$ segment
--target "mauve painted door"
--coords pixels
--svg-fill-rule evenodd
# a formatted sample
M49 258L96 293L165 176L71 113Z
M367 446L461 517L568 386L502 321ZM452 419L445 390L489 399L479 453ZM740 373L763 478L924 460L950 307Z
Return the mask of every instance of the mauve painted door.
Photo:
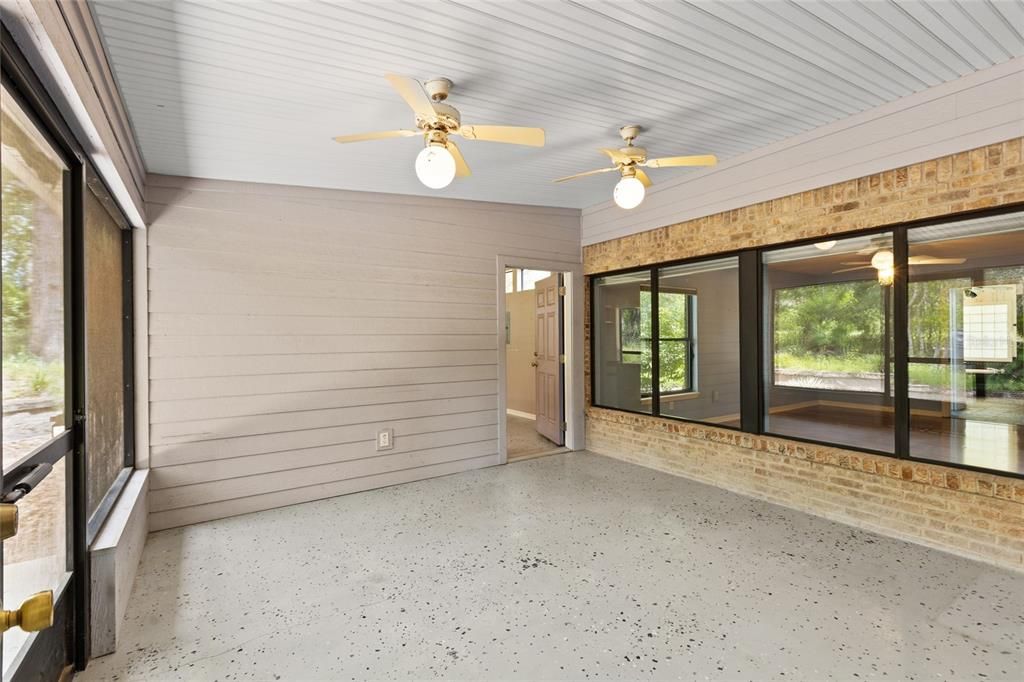
M563 397L564 389L561 359L562 349L562 317L561 274L555 274L537 282L535 292L536 307L535 312L536 400L536 428L539 433L557 445L564 445L563 420Z

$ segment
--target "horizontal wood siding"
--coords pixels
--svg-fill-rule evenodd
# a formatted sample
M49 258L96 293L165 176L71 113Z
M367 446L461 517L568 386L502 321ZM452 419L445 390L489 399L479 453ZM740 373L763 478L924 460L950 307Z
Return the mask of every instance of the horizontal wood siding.
M147 188L149 313L151 528L160 529L497 464L499 460L497 400L497 255L580 263L579 211L161 176L150 176ZM386 426L395 429L395 448L384 452L375 451L376 431Z

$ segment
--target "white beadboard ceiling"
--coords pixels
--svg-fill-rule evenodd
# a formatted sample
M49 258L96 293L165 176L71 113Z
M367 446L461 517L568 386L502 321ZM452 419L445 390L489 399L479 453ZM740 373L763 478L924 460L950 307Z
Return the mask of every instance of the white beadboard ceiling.
M639 141L654 156L711 152L727 159L1024 54L1024 0L845 1L723 1L719 2L502 0L373 2L92 0L92 5L149 172L177 175L583 208L607 200L616 178L605 174L557 186L550 179L604 165L597 146L616 146L618 126L635 122L647 128ZM461 110L464 122L540 126L547 130L547 146L537 149L475 141L459 141L474 175L440 191L426 190L413 175L413 160L422 142L413 137L339 146L331 140L334 135L412 126L413 114L382 77L390 71L424 80L441 75L456 82L449 102ZM698 170L651 170L654 183Z

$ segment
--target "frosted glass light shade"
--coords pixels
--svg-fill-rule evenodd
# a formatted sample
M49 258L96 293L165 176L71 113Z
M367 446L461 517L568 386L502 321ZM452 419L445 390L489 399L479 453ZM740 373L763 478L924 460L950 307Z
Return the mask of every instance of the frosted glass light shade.
M634 177L623 177L616 185L613 192L613 201L620 207L626 209L632 209L639 205L643 200L645 196L645 188L642 182Z
M442 146L430 145L421 150L415 161L415 171L420 181L429 188L440 189L449 185L455 177L456 171L455 160L449 151Z

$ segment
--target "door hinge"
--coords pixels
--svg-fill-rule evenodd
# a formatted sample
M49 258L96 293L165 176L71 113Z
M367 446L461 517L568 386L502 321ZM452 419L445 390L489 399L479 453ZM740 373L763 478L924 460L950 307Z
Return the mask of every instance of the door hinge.
M560 423L560 428L563 432L567 431L567 422L563 421L561 422Z
M563 296L567 295L566 294L566 287L564 286L559 286L558 289L558 295Z
M560 354L559 359L560 363L565 364L566 362L566 355L564 354Z

